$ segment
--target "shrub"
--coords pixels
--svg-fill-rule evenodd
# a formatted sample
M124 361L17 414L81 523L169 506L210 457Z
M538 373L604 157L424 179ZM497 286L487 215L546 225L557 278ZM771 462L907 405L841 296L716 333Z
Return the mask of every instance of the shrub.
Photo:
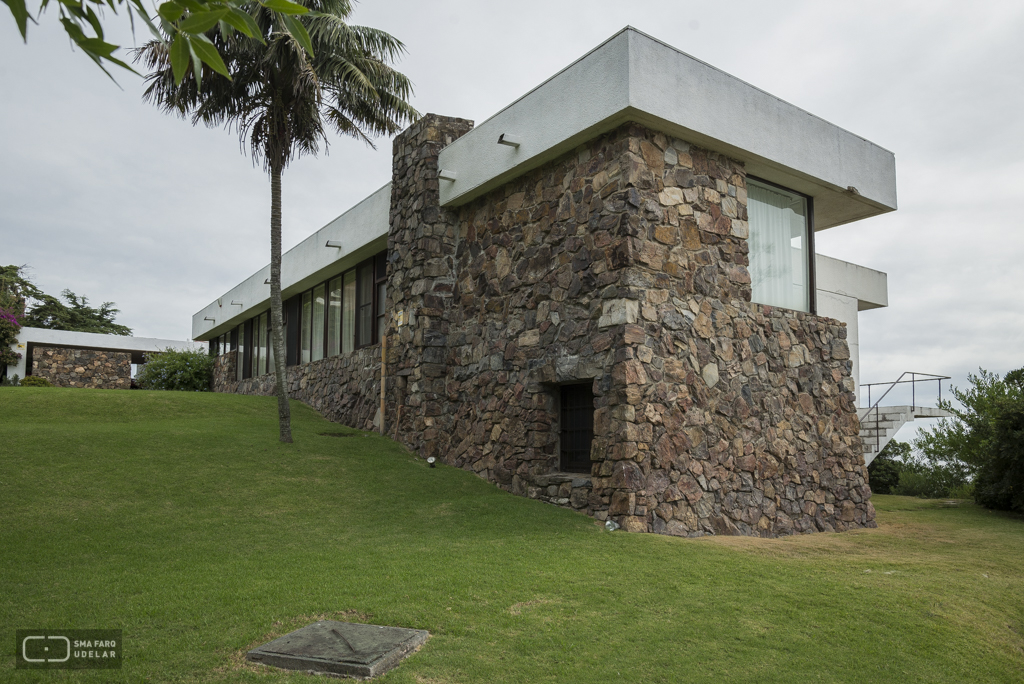
M141 389L187 391L209 391L212 380L213 358L201 350L176 350L169 348L163 352L147 355L145 364L138 374L136 381Z
M37 376L28 376L20 381L20 386L25 387L52 387L52 385L47 378Z
M20 380L18 374L14 374L13 376L9 378L5 377L0 380L0 386L20 386Z
M868 467L870 489L873 493L882 494L891 494L893 489L900 483L900 474L905 466L905 460L910 457L911 444L892 439L873 460Z
M952 418L941 420L934 430L923 434L914 444L930 462L961 470L973 477L975 501L989 508L1024 512L1024 369L1016 369L1000 379L998 375L981 370L977 376L969 375L970 389L952 388L952 395L964 406L961 410L944 400L939 406L952 414Z
M930 459L926 454L915 453L909 443L891 440L868 467L870 487L873 493L923 497L928 498L970 498L974 488L971 479L972 471L961 462Z

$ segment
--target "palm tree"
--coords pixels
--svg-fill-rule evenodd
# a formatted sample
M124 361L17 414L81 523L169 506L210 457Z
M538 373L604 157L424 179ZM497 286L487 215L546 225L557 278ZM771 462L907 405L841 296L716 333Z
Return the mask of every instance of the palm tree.
M408 102L413 90L409 79L389 65L406 51L401 41L380 30L347 24L353 6L349 0L296 0L311 11L299 17L284 16L254 2L245 8L258 25L263 42L240 34L214 30L207 34L221 55L232 78L228 80L204 67L201 90L196 79L187 77L175 84L167 43L152 41L138 50L135 56L149 71L144 99L171 113L211 126L225 125L236 130L244 147L247 143L255 164L259 160L271 178L271 318L281 442L291 442L290 413L287 397L281 290L281 173L291 160L327 147L327 128L363 141L373 147L371 136L400 132L402 124L419 116ZM308 32L309 42L305 42L302 29Z

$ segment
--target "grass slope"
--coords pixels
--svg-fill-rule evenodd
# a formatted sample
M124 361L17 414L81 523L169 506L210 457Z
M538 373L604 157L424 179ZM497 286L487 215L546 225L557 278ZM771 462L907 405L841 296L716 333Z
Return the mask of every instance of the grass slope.
M307 682L305 676L244 664L244 650L322 617L422 628L434 635L424 648L383 679L388 682L683 682L687 681L826 682L1020 682L1024 676L1024 522L965 504L957 509L899 497L875 497L880 529L769 540L738 538L689 540L606 531L579 514L506 494L469 473L445 467L431 469L389 440L327 423L304 405L293 404L295 445L277 443L275 399L231 395L1 388L0 410L0 681ZM123 628L126 658L122 671L36 672L14 670L15 628Z

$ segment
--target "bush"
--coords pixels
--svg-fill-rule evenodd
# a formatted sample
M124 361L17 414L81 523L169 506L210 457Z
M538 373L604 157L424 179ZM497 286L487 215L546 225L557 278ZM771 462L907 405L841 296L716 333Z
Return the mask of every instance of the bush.
M869 479L869 484L872 492L879 494L891 494L893 489L900 483L900 475L905 465L905 461L910 458L911 452L910 444L896 440L891 440L873 460L868 467Z
M20 380L18 374L14 374L13 376L9 378L5 377L0 380L0 386L20 386Z
M52 385L47 378L36 376L28 376L20 381L20 386L25 387L52 387Z
M927 498L970 498L974 488L971 479L972 471L962 463L933 460L920 453L915 453L909 443L891 440L868 467L870 487L873 493L912 496Z
M145 364L138 374L136 381L141 389L187 391L209 391L212 381L213 359L207 352L200 350L175 350L169 348L163 352L147 355Z
M969 375L970 388L963 390L953 387L952 394L964 407L958 410L945 400L939 406L952 414L952 418L942 420L931 432L923 434L914 444L930 462L961 470L973 476L975 501L989 508L1024 512L1024 368L1009 372L1002 380L998 375L981 370L977 376Z

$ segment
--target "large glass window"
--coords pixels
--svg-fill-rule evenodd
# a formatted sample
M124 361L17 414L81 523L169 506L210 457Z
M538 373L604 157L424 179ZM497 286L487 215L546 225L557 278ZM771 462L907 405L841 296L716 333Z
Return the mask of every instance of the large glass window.
M386 296L386 252L382 252L375 257L376 315L376 332L378 339L385 334L386 327L385 322Z
M752 302L802 311L810 311L809 269L811 256L809 247L807 198L797 193L764 183L748 179L749 269L752 281Z
M267 346L268 350L267 359L268 359L267 372L271 373L275 373L274 362L275 364L275 352L273 343L272 324L270 313L266 314L267 318Z
M343 337L343 353L348 353L353 352L355 337L356 278L356 271L349 271L343 275L343 329L342 333Z
M236 347L238 351L236 358L236 380L241 381L244 377L244 360L245 338L245 327L244 323L237 327L237 340Z
M304 364L335 355L352 353L355 349L379 342L381 332L386 326L386 252L381 252L350 269L291 297L285 303L286 323L285 330L290 332L285 337L288 364ZM229 349L234 346L230 337L226 337L221 346ZM257 348L252 354L259 359ZM258 323L258 316L252 323Z
M342 292L341 286L342 278L338 277L331 280L328 285L327 348L327 355L331 356L340 354L340 349L342 326L341 314Z
M305 292L302 297L302 311L301 316L302 320L301 329L301 350L300 363L308 363L311 359L311 324L312 302L312 292Z
M264 375L267 371L267 361L268 355L267 344L268 340L267 329L267 325L268 317L267 313L263 313L259 318L259 354L258 375Z
M374 318L373 303L374 284L373 271L373 264L371 260L360 265L357 270L357 346L365 346L373 343L373 333L372 326Z
M312 296L313 301L312 320L312 343L311 360L316 361L324 358L325 314L325 286L322 284L314 288Z

